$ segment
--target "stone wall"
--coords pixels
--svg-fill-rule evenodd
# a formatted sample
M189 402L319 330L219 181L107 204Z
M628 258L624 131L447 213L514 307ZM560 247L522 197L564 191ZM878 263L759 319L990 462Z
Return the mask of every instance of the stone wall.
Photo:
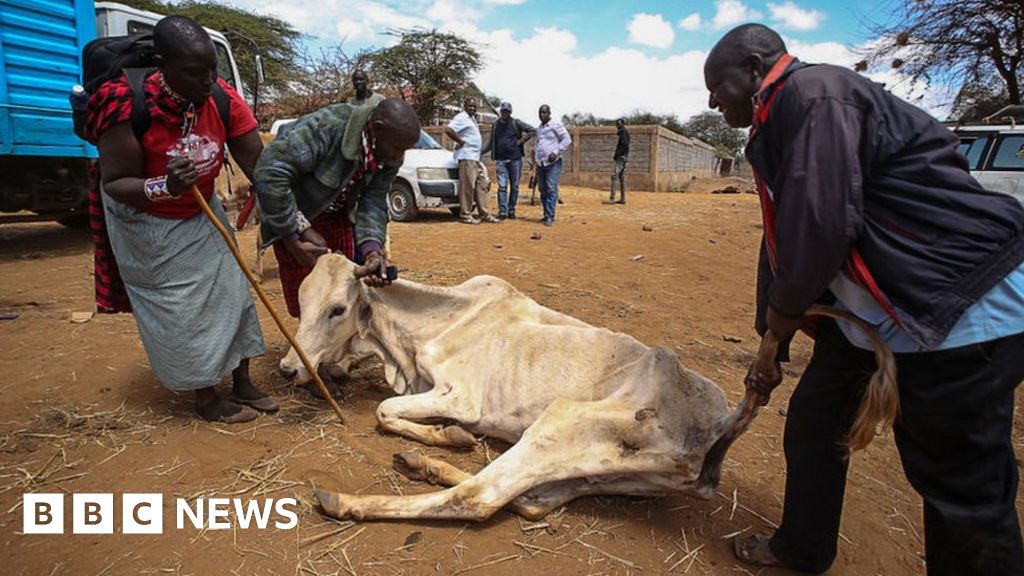
M638 126L627 126L631 136L630 154L627 169L627 190L650 191L667 191L679 188L694 177L715 175L717 161L714 149L703 142L687 138L659 126ZM613 166L613 154L618 139L615 127L574 127L569 129L574 144L563 154L563 171L560 183L604 189L610 187L610 177ZM444 126L428 126L423 129L440 142L445 148L452 149L454 144L444 134ZM494 165L487 154L484 160L493 179ZM489 136L490 125L483 125L481 131L485 142ZM529 162L524 162L524 184L530 168ZM533 158L532 140L527 147L527 157Z

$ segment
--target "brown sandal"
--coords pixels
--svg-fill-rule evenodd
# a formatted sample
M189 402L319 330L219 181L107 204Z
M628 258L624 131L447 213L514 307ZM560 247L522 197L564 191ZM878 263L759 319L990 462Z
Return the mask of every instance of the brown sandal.
M750 534L745 536L741 535L734 538L734 554L736 558L745 563L758 566L769 567L783 567L786 565L774 555L769 546L771 536L760 534Z
M263 413L276 413L280 407L277 401L269 395L254 399L248 399L232 394L228 399L238 404L248 406Z

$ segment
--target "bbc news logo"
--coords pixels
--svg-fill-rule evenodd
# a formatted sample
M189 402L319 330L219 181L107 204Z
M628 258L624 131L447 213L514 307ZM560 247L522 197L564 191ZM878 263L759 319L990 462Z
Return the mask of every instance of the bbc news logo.
M246 500L238 498L200 498L191 503L179 497L175 502L176 529L181 530L187 527L210 530L231 529L234 524L243 529L253 527L264 530L270 526L283 530L294 529L298 523L298 501L293 498ZM116 514L113 493L75 493L71 499L72 534L113 534ZM120 534L162 534L164 530L163 493L126 493L121 496ZM25 493L23 497L23 534L63 534L65 529L65 495L61 493Z

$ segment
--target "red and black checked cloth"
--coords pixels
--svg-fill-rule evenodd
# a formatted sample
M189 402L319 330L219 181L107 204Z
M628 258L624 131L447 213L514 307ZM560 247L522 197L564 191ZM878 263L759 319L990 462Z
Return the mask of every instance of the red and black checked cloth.
M322 235L329 250L341 253L350 260L355 261L355 251L354 228L345 210L346 200L350 190L368 174L376 172L379 168L375 155L375 141L371 125L368 121L361 134L361 144L359 152L359 160L353 173L347 182L343 184L339 194L326 211L311 222L312 228ZM312 269L301 266L287 250L280 240L273 244L283 291L289 313L293 317L300 317L298 290L303 279L310 273Z
M90 228L94 244L94 280L97 309L98 313L108 313L131 312L132 310L124 284L121 278L107 232L99 184L99 170L98 163L94 163L89 172L89 211Z
M355 247L354 240L354 229L345 210L331 212L326 212L315 219L311 222L312 228L323 236L327 246L330 250L344 254L349 260L354 260ZM280 279L289 314L293 317L298 318L300 314L298 295L298 289L303 279L310 273L312 269L301 266L287 250L281 241L273 243L275 256L277 260Z

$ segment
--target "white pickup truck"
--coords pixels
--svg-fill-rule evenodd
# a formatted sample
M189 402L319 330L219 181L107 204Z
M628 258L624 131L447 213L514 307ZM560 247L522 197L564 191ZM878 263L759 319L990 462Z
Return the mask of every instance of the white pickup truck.
M1024 125L1018 124L1018 120L1024 120L1024 105L1004 109L992 115L986 122L951 127L960 140L959 150L967 158L972 175L987 189L1008 194L1014 197L1024 204Z
M432 137L421 129L420 138L414 148L406 151L403 164L388 195L389 214L392 220L406 222L414 220L422 208L446 208L454 214L459 214L458 185L459 187L458 166L451 151L445 149ZM276 135L281 128L295 121L295 118L276 120L271 127L271 133Z

